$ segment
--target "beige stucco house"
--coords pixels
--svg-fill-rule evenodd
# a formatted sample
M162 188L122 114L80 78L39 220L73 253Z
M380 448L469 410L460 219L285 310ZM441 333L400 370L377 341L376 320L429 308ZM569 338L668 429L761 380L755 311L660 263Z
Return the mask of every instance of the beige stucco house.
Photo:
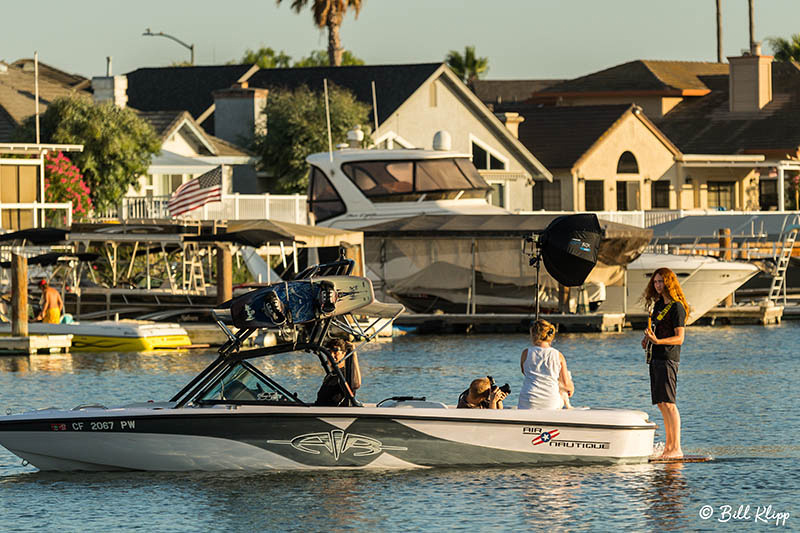
M651 175L651 203L642 203L643 209L660 208L668 203L670 209L783 210L794 195L790 190L788 178L800 172L797 160L800 144L800 114L797 110L800 103L800 67L794 63L778 63L757 48L739 57L729 57L729 64L677 61L633 61L571 80L553 84L534 93L522 107L576 108L635 104L679 151L675 156L669 188ZM538 148L528 145L548 165ZM505 107L516 110L519 106Z

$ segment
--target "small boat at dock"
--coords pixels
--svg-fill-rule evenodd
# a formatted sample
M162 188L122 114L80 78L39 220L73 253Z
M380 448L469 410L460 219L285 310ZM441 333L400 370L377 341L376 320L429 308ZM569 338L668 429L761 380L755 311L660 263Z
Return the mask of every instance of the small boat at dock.
M186 330L176 323L161 323L132 320L79 322L56 324L33 322L28 325L29 333L35 335L72 335L72 351L103 351L136 352L184 348L189 347L192 343ZM11 323L0 323L0 335L11 335Z

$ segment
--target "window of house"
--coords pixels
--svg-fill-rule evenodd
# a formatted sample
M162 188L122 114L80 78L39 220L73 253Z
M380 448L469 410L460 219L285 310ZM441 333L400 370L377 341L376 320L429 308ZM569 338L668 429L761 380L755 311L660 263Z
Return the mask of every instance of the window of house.
M506 170L506 163L487 149L473 141L471 144L472 158L473 163L476 168L482 170Z
M604 211L604 180L585 180L585 207L586 211Z
M625 211L629 210L627 194L627 182L621 181L617 181L616 186L616 198L617 210L621 211Z
M777 210L778 204L778 193L777 180L765 180L763 179L759 181L759 198L760 210Z
M319 169L315 167L311 167L309 203L309 209L314 215L317 222L323 221L341 214L346 211L345 205L324 173Z
M532 189L533 199L533 210L539 210L556 211L561 210L561 181L555 180L553 182L541 181L536 180Z
M503 183L491 183L492 191L490 194L491 198L491 204L500 207L505 207L505 195L506 185Z
M669 195L670 197L670 182L666 181L655 181L652 183L651 196L651 207L655 209L661 208L662 209L668 209L670 206Z
M639 170L637 161L634 155L629 151L625 151L620 157L618 161L617 170L617 174L638 174Z
M708 182L707 186L708 198L708 206L711 208L723 208L727 210L730 210L734 208L735 196L735 182Z
M170 187L169 192L170 194L174 192L182 185L183 181L183 175L181 174L169 175L170 181Z

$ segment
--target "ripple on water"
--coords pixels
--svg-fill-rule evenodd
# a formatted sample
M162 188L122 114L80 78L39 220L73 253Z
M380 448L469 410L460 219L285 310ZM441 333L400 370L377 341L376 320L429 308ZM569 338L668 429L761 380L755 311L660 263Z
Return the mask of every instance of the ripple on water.
M715 526L697 517L701 505L765 505L800 516L796 503L799 418L795 406L800 324L786 323L778 328L689 328L681 362L678 397L683 423L684 451L715 456L711 463L676 465L556 466L515 469L438 469L411 471L270 473L129 473L65 474L37 472L6 451L0 449L0 525L13 531L72 530L216 531L423 530L464 529L586 531L609 530L698 530ZM214 352L169 354L73 354L53 358L0 358L0 410L100 402L108 405L169 397L214 358ZM513 387L507 404L514 405L521 380L518 356L527 343L524 335L475 335L471 336L407 336L365 348L359 353L365 382L359 398L370 403L396 394L414 394L452 403L473 378L489 374ZM640 331L609 335L559 335L556 345L565 355L577 386L575 405L622 406L645 410L660 426L662 417L650 403L647 371L639 345ZM323 374L314 361L278 357L266 363L271 373L288 375L289 388L307 396L314 393Z

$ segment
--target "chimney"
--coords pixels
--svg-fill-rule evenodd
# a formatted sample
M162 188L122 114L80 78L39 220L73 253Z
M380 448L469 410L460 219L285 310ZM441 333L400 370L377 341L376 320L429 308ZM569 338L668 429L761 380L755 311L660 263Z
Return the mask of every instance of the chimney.
M121 76L115 76L93 77L91 83L95 103L111 102L118 107L125 108L128 100L127 93L127 77L123 75Z
M501 113L495 113L495 115L506 127L512 134L516 138L518 138L518 132L519 124L525 120L524 117L520 117L519 113L513 112L505 112Z
M214 135L236 145L245 146L251 142L257 133L262 134L266 131L266 124L267 118L263 111L267 101L268 89L249 88L247 82L241 82L228 89L213 91L214 105Z
M756 42L750 54L745 54L739 57L729 57L729 111L734 112L757 112L769 103L772 99L772 66L773 56L767 56L761 55L761 44Z

